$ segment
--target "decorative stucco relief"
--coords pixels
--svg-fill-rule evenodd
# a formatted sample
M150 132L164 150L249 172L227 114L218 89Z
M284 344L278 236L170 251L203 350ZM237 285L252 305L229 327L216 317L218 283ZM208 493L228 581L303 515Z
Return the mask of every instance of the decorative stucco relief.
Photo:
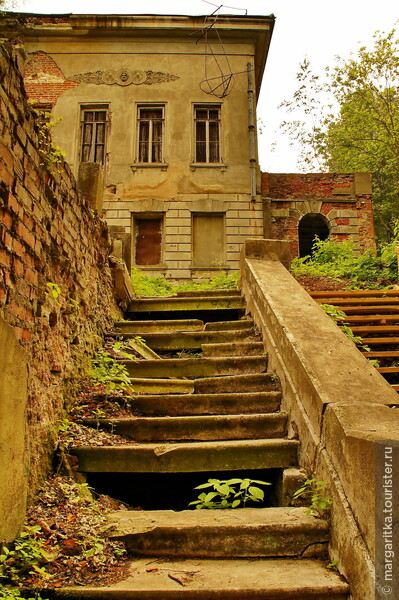
M112 70L89 72L78 74L69 77L69 81L77 83L90 83L98 85L103 84L111 85L115 84L123 86L147 84L148 85L173 81L180 79L177 75L161 72L134 70L127 68L122 68L118 70Z

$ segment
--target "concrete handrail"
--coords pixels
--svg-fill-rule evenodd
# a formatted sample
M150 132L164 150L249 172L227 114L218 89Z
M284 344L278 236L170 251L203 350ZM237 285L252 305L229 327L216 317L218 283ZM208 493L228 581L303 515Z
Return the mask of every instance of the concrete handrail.
M399 398L393 389L290 274L280 261L280 256L287 265L288 242L276 240L247 240L243 249L241 285L249 310L262 333L269 358L269 368L276 371L281 380L283 392L283 408L290 416L291 433L298 432L301 444L300 465L320 479L326 480L333 502L331 552L339 561L340 568L350 581L354 600L362 600L374 597L375 506L375 467L376 445L379 440L399 440L399 413L390 407L399 405Z

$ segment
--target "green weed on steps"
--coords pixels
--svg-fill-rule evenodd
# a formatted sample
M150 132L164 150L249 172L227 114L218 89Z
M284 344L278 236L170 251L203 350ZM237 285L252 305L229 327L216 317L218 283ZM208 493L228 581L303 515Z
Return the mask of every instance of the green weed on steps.
M264 485L272 485L264 481L257 480L233 478L228 480L208 479L208 482L195 487L194 489L204 489L211 488L210 491L200 493L197 500L190 503L189 506L195 506L196 509L224 509L245 508L248 502L253 503L263 502L264 498L264 491L255 484Z
M202 291L222 289L237 289L239 277L239 272L230 273L222 272L210 279L199 279L186 281L174 282L168 280L164 277L159 277L147 276L137 268L132 270L131 278L133 287L137 296L170 296L185 291Z

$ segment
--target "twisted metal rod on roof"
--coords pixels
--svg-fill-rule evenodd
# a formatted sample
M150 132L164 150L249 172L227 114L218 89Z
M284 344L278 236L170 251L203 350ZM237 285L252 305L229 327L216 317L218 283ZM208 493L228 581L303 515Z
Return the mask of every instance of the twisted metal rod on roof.
M203 40L205 44L204 61L204 78L200 83L200 89L205 93L221 99L225 98L231 91L234 84L234 75L248 71L233 72L219 32L216 24L219 16L219 11L223 8L231 8L235 10L244 10L246 15L248 10L222 5L217 5L207 0L202 1L217 7L211 15L205 17L205 26L198 32L199 36L196 41L196 44ZM209 39L209 34L212 30L216 33L218 51L215 52ZM212 78L208 74L210 68L210 64L214 65L220 74ZM221 66L224 61L224 68Z

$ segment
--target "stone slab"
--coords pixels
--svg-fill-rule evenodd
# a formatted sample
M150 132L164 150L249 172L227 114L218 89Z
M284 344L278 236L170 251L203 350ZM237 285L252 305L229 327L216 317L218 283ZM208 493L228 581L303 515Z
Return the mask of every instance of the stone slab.
M252 469L285 468L296 464L297 456L298 442L293 440L279 439L271 440L248 440L201 442L182 442L158 444L135 444L123 446L81 447L73 447L70 452L78 457L79 465L78 470L82 472L139 472L170 473L223 471Z
M114 325L114 331L125 333L143 334L147 332L162 332L189 331L200 331L203 329L204 325L203 321L195 319L188 319L186 320L142 321L116 321Z
M185 298L172 297L162 298L144 298L139 300L135 300L129 304L128 313L150 312L181 311L223 310L240 309L245 307L244 300L239 296L208 296L210 297L192 298L189 297Z
M151 416L201 415L212 414L246 414L277 411L280 407L281 397L281 392L277 391L251 392L229 393L203 394L148 395L132 397L130 401L133 410L137 410L144 415Z
M109 537L123 540L129 553L148 556L170 556L211 558L300 556L304 552L314 552L313 556L318 556L321 550L325 551L329 536L329 525L326 521L306 515L306 508L243 508L231 510L189 510L177 512L171 511L118 511L110 515L111 532ZM264 490L267 498L268 486L259 486ZM306 554L309 559L313 554ZM196 497L196 489L192 494Z
M201 349L202 345L206 343L224 343L242 340L250 340L258 338L257 334L251 329L241 329L237 330L213 331L200 331L194 332L184 331L171 333L167 332L163 332L157 333L153 332L117 333L116 335L126 338L133 337L137 335L143 338L148 346L155 350L170 350Z
M262 373L258 374L252 374L236 375L216 377L212 377L195 380L194 387L196 393L214 393L237 392L262 392L275 390L279 390L279 381L277 376L273 373Z
M252 356L264 353L264 349L263 342L242 342L234 341L236 342L224 343L206 343L202 345L203 356L208 357L215 356L219 357L232 356Z
M196 559L176 560L160 559L155 563L148 566L148 558L132 560L129 566L129 575L126 579L105 588L85 587L66 588L57 591L57 597L84 600L224 600L348 600L348 586L337 573L327 570L320 561L308 559L299 561L295 559L232 559L228 560Z
M250 357L233 357L221 358L215 357L203 358L199 357L191 358L138 360L125 360L121 361L127 369L130 377L164 378L169 377L180 378L184 377L193 378L198 378L210 376L216 376L240 374L245 373L260 373L266 370L267 366L267 360L265 356L252 356Z
M152 441L189 440L223 440L246 439L273 438L282 437L285 433L285 426L287 417L286 413L274 413L270 414L244 415L226 415L169 417L136 417L125 419L113 419L110 423L109 419L84 419L83 424L93 427L99 426L137 441Z

